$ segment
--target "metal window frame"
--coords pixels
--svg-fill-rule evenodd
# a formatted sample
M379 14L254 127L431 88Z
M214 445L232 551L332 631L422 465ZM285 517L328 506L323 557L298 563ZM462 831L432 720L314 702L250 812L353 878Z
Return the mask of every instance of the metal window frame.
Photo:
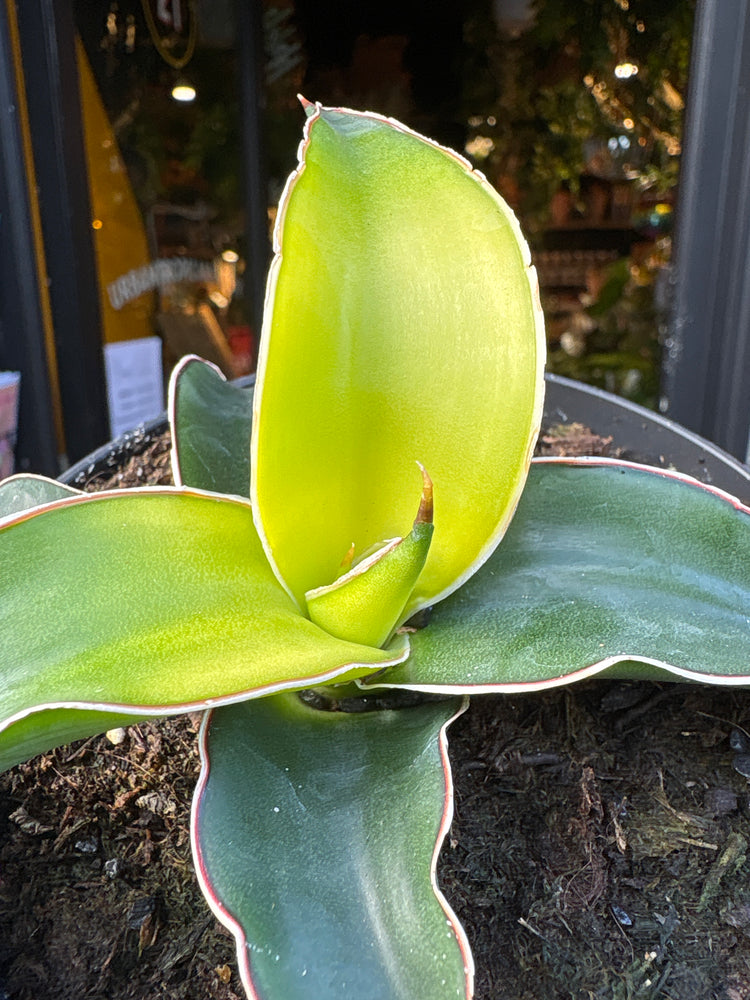
M92 220L76 57L76 36L72 5L68 0L25 0L17 5L19 34L26 84L26 94L44 243L49 296L52 309L67 457L73 462L104 442L109 437L109 428L102 344L102 328L96 262L91 225Z
M40 229L35 223L38 216L28 145L28 124L23 93L19 93L19 68L18 35L15 6L11 0L0 0L0 237L3 243L0 258L0 367L21 371L18 434L15 451L18 471L32 471L54 476L59 473L62 432L59 409L55 405L55 363L49 318L42 296L46 275L40 272L44 264Z
M663 381L667 415L746 462L750 448L750 0L698 0L694 30L675 236L675 258L672 279L672 310L665 352Z
M109 437L101 316L75 46L75 24L72 0L0 0L0 232L5 239L0 270L0 364L22 371L21 409L16 454L18 469L56 476L64 465L92 451ZM249 283L256 325L260 328L269 249L262 127L263 97L261 4L236 0L238 44L241 54L245 155L244 178L248 219ZM23 140L15 73L20 61L24 76L24 92L32 156ZM41 241L34 227L34 211L41 222Z

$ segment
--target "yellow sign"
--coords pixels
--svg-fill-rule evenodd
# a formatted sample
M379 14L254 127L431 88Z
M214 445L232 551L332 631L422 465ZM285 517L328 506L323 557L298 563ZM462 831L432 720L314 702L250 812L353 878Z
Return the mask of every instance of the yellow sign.
M116 309L107 294L107 288L124 274L149 265L151 258L141 213L133 193L127 173L82 44L78 41L77 50L85 148L89 180L93 236L97 267L104 342L109 343L153 335L153 293L142 294Z

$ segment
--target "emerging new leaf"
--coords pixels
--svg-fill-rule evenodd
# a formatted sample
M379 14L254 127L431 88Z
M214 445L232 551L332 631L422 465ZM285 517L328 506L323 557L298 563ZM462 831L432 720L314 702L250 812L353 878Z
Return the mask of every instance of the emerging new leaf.
M422 500L412 529L407 537L390 540L355 564L353 568L330 585L307 592L306 597L309 618L322 628L341 639L379 647L384 644L401 618L403 611L426 561L433 533L432 483L423 467L424 485Z

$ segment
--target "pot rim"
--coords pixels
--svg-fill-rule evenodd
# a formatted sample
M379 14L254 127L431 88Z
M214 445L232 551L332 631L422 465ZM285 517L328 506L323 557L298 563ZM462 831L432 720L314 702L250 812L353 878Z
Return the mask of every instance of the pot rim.
M663 415L624 398L575 380L549 373L546 377L548 391L544 411L544 426L575 421L582 422L600 436L614 436L621 457L629 459L635 456L642 463L664 468L674 468L701 481L718 487L750 503L750 468L718 446Z

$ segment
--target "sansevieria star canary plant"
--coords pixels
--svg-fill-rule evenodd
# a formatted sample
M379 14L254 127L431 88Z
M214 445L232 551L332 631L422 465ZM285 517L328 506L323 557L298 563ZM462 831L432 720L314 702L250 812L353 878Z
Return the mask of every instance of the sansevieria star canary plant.
M308 117L298 160L279 207L254 396L195 357L181 361L169 387L175 486L84 495L39 477L17 476L0 483L0 761L5 767L59 743L149 716L205 709L200 739L203 766L193 805L192 836L197 873L210 907L235 935L244 987L252 1000L441 1000L472 997L473 968L469 944L435 883L435 861L452 813L445 731L470 694L537 689L600 673L743 685L750 681L750 511L740 501L675 474L608 460L530 460L542 408L544 337L535 273L518 225L500 196L460 156L379 115L305 105Z

